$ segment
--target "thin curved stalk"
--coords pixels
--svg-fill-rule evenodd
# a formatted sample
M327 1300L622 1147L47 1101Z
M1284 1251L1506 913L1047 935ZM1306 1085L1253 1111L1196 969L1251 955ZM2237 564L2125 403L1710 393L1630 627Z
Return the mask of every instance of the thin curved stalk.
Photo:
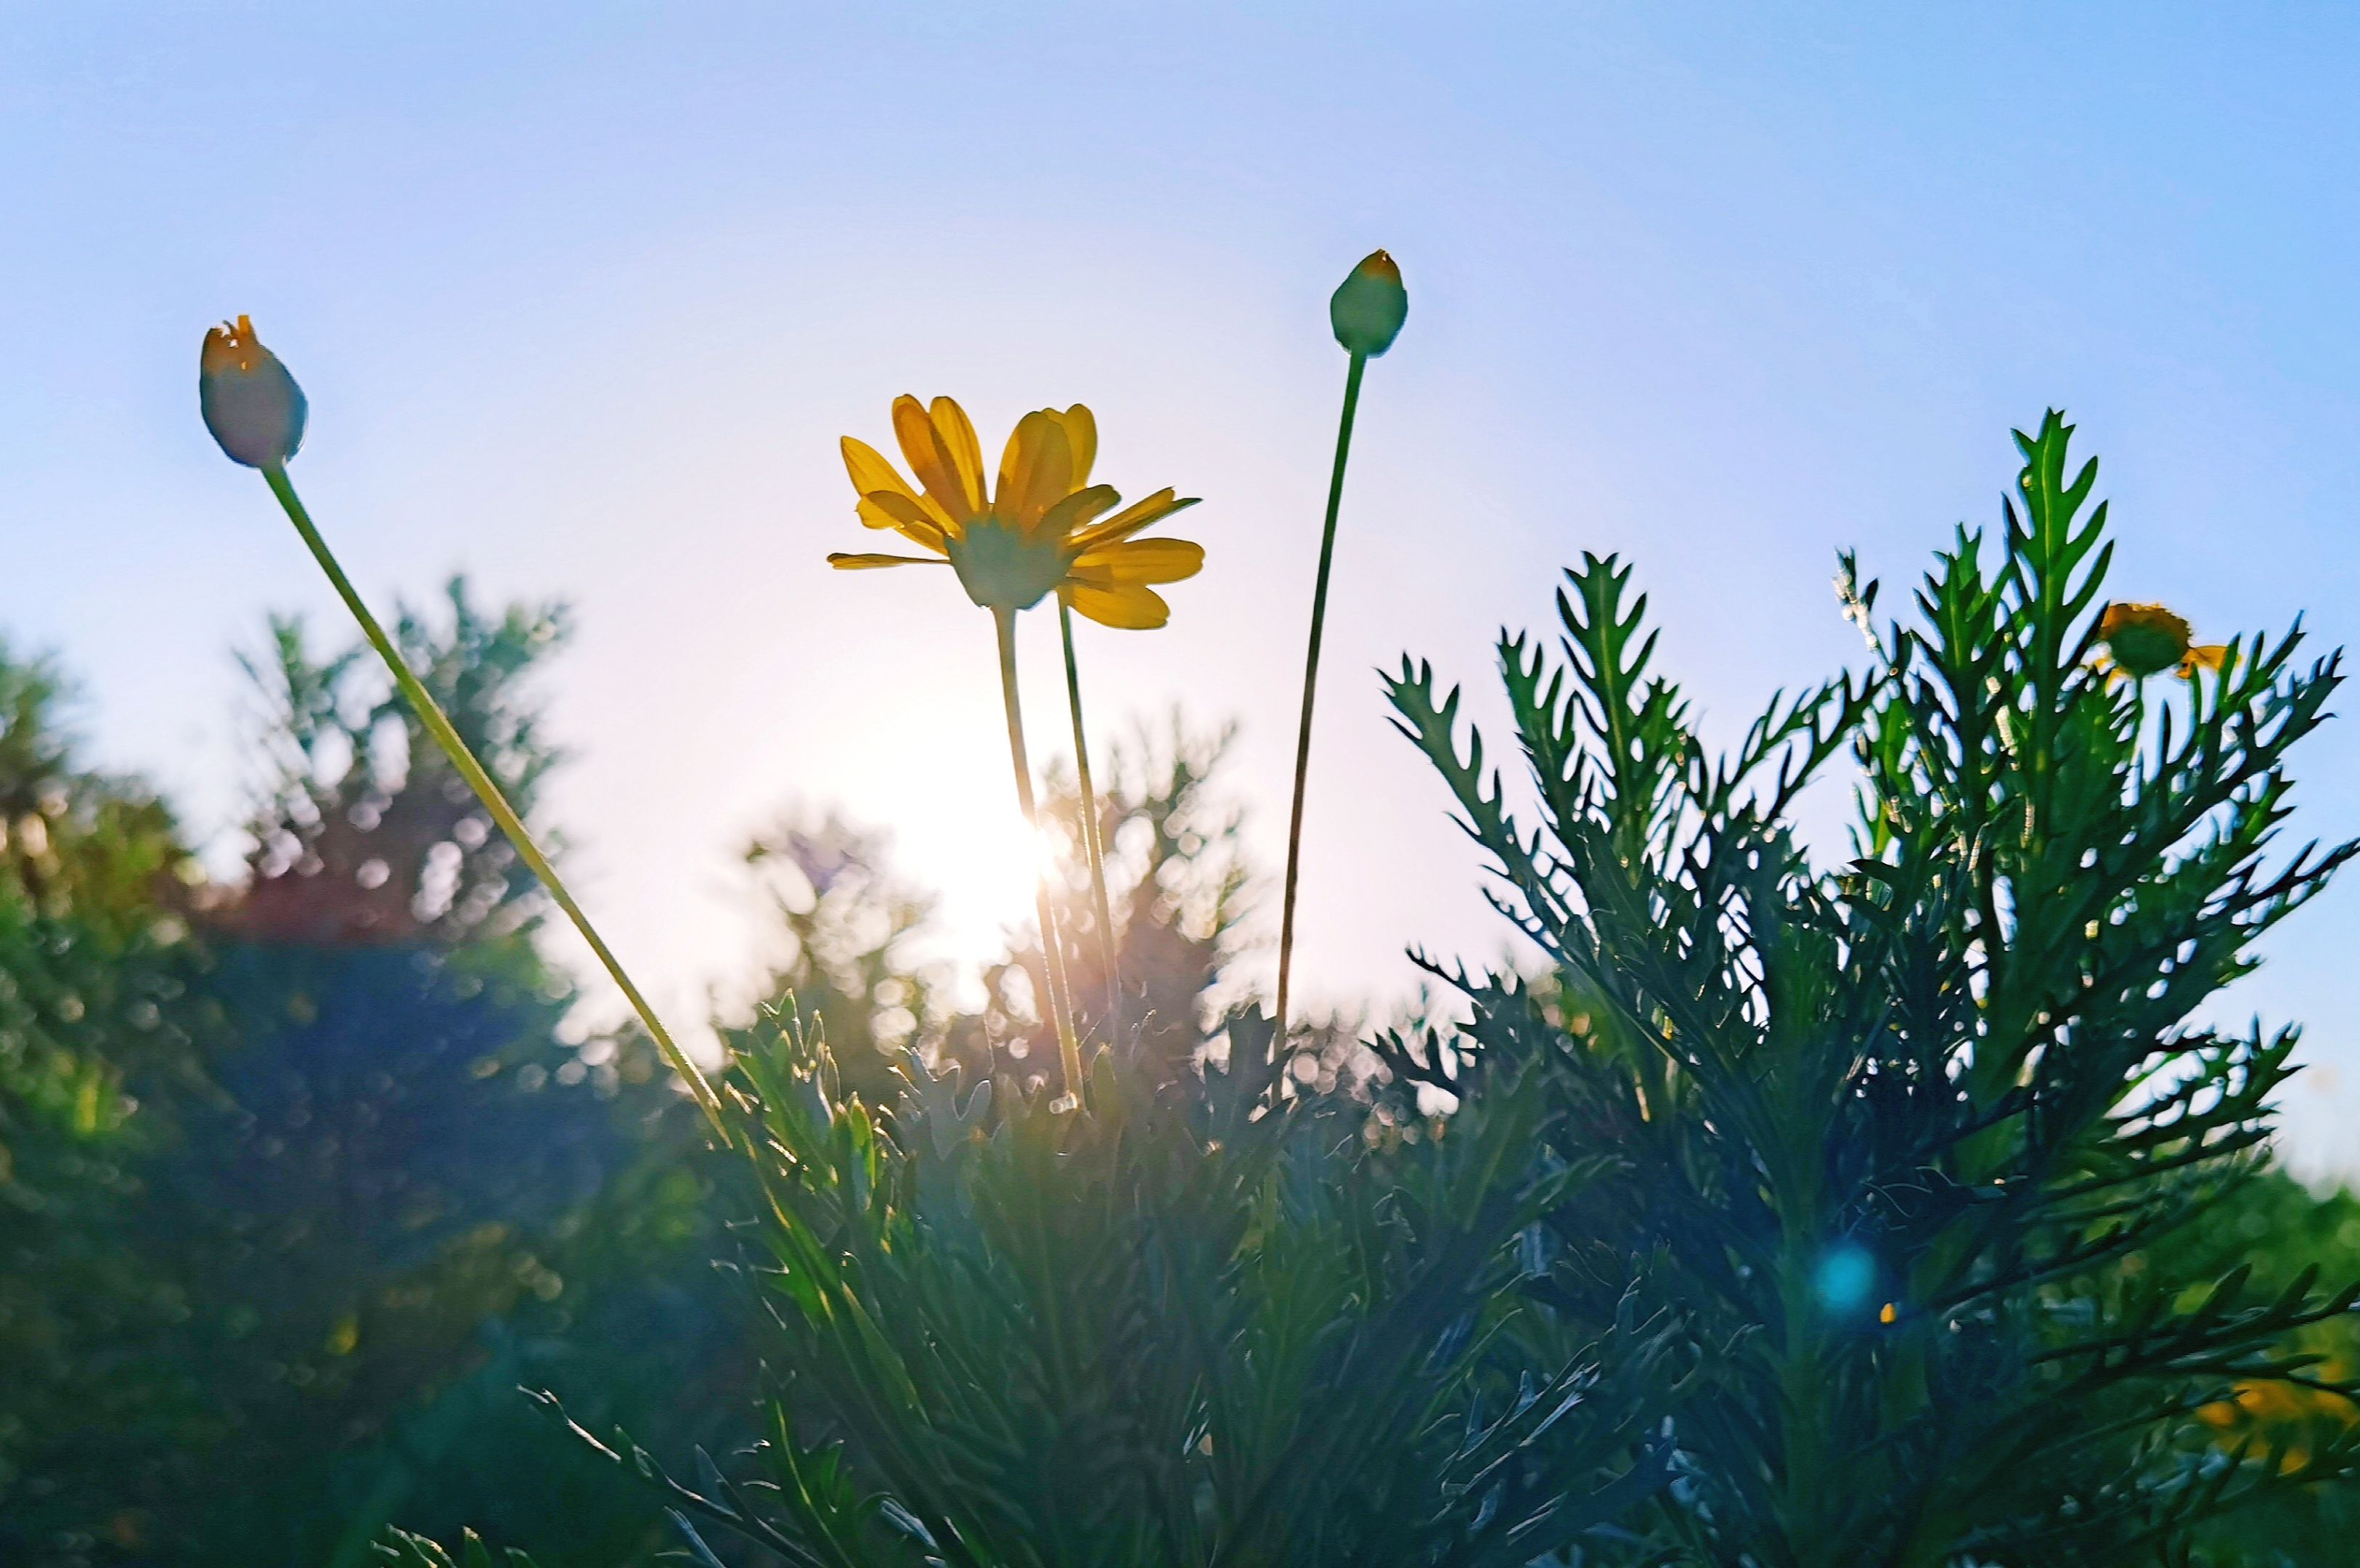
M1094 892L1107 996L1109 1038L1120 1040L1121 1025L1121 991L1117 946L1104 865L1104 851L1099 813L1093 783L1078 678L1071 608L1061 593L1058 607L1074 742L1086 853Z
M680 1075L715 1130L727 1142L717 1095L697 1067L685 1056L557 874L506 797L406 662L351 583L306 511L282 465L274 464L261 470L270 488L425 727L479 798L522 859L563 911L634 1009L668 1064Z
M1284 894L1275 1012L1274 1051L1284 1045L1287 1026L1301 841L1317 683L1340 499L1357 405L1368 355L1355 352L1350 357L1328 501L1314 595L1293 789Z
M1036 907L1049 988L1048 1007L1058 1041L1067 1098L1077 1107L1081 1099L1083 1079L1081 1059L1073 1023L1059 929L1046 886L1037 866L1034 873ZM1010 744L1020 808L1037 855L1038 818L1024 735L1017 681L1014 637L1015 610L995 606L994 613Z

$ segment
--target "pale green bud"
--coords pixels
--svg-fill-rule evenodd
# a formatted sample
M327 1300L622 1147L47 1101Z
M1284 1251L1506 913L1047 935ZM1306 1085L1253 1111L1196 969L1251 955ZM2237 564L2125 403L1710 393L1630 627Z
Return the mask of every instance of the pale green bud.
M1360 262L1331 297L1331 322L1337 341L1349 353L1371 357L1384 354L1404 323L1407 309L1407 296L1399 267L1386 251L1378 249Z
M248 317L242 315L234 322L208 330L201 354L201 408L206 426L226 454L237 463L261 469L282 464L299 450L308 413L303 391L279 360L258 343Z

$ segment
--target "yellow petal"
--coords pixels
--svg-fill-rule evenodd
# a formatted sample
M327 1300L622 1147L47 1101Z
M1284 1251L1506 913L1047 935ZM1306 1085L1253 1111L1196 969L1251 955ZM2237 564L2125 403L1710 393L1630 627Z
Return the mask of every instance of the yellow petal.
M1205 553L1201 545L1182 539L1161 538L1147 539L1132 539L1102 545L1076 558L1072 573L1082 581L1104 584L1173 583L1194 575L1202 568Z
M908 489L907 484L887 460L872 447L856 437L840 437L840 449L856 492L864 495L873 490L891 488Z
M1070 449L1062 422L1052 413L1035 410L1021 419L1003 456L993 511L1003 519L1029 532L1047 508L1074 491Z
M1069 583L1059 590L1076 612L1098 624L1122 629L1153 629L1165 625L1170 615L1166 603L1150 588L1135 585L1108 588L1084 583Z
M856 493L864 497L880 490L899 494L925 507L937 525L947 525L952 519L938 507L918 493L892 464L873 448L849 435L841 439L842 453ZM888 523L869 521L869 527L887 527ZM864 521L870 520L864 511Z
M956 472L962 490L968 500L969 513L982 511L987 504L980 447L973 427L960 405L947 397L937 397L930 407L930 419L935 431L939 449Z
M882 526L893 528L916 542L938 551L946 551L945 529L935 522L929 510L905 494L889 490L880 490L864 496L861 505L865 521L868 508L873 508L888 519Z
M1116 505L1120 498L1112 487L1101 485L1076 491L1048 508L1033 530L1038 537L1064 538Z
M2218 672L2223 670L2228 652L2227 645L2206 645L2191 648L2181 662L2181 673L2191 676L2198 668L2207 669Z
M1176 498L1175 491L1168 486L1077 536L1073 542L1085 550L1136 533L1164 517L1198 503L1198 498Z
M893 425L906 462L928 494L953 523L963 523L983 509L967 487L956 462L943 448L935 422L913 396L898 397L892 408Z
M993 494L994 507L1004 513L1012 506L1031 460L1031 415L1018 421L1004 446Z
M945 565L947 561L940 559L910 557L879 553L855 553L835 552L825 558L830 565L838 569L854 570L890 567L903 564Z
M1077 488L1087 485L1098 448L1098 435L1094 415L1086 406L1076 403L1058 415L1052 411L1064 426L1071 456L1072 470L1071 484Z
M864 498L856 504L856 513L864 526L876 529L889 529L898 528L895 519L882 508Z

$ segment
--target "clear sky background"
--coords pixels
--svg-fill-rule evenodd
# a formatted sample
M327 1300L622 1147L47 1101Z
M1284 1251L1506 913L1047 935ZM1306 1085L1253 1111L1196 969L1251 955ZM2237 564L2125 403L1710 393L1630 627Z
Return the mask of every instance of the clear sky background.
M296 476L365 593L421 600L462 567L487 596L563 596L582 630L548 682L556 730L579 760L548 795L595 912L675 1017L743 974L759 939L730 850L792 800L893 829L903 866L947 890L944 950L975 959L1022 909L988 623L943 576L831 574L825 551L865 548L836 450L841 432L884 443L895 393L960 397L993 449L1017 412L1084 399L1100 415L1103 476L1134 496L1168 483L1206 498L1180 529L1211 552L1161 633L1084 633L1101 730L1170 710L1243 725L1229 780L1266 868L1281 848L1301 632L1343 358L1327 334L1325 297L1356 257L1382 244L1403 262L1414 301L1405 334L1371 370L1344 521L1312 794L1298 983L1313 1004L1407 993L1406 943L1483 961L1506 947L1436 782L1386 724L1374 670L1411 649L1470 685L1498 741L1490 645L1497 626L1545 626L1555 569L1587 550L1631 554L1666 631L1662 659L1726 735L1765 698L1863 656L1828 590L1835 549L1857 545L1895 604L1955 522L1989 525L2016 464L2007 430L2066 407L2122 526L2114 590L2180 606L2208 637L2304 615L2322 646L2360 637L2359 14L2347 7L1447 5L44 5L0 2L0 287L13 319L0 398L0 628L81 673L97 755L156 778L230 865L243 805L236 648L277 608L347 636L328 592L256 477L220 458L195 416L195 350L207 322L245 310L305 383L313 423ZM2360 996L2348 883L2285 928L2224 1014L2307 1020L2311 1072L2287 1096L2295 1156L2309 1168L2360 1171ZM2305 834L2360 833L2360 724L2344 720L2300 764ZM1025 653L1043 749L1059 724L1052 620L1034 615Z

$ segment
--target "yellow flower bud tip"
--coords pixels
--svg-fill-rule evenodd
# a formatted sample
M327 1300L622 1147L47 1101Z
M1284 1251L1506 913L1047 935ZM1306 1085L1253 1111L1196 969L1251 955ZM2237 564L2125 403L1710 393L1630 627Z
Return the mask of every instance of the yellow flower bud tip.
M278 357L257 341L249 317L241 314L235 321L208 330L201 352L200 404L206 427L227 456L242 464L260 468L284 463L299 450L309 409L302 390Z
M250 317L241 314L234 323L225 322L207 331L201 359L201 374L214 374L228 371L251 372L255 367L259 345L256 341Z
M1331 324L1337 340L1349 353L1371 357L1382 354L1390 347L1406 319L1407 295L1398 266L1385 250L1378 249L1360 261L1331 297Z

